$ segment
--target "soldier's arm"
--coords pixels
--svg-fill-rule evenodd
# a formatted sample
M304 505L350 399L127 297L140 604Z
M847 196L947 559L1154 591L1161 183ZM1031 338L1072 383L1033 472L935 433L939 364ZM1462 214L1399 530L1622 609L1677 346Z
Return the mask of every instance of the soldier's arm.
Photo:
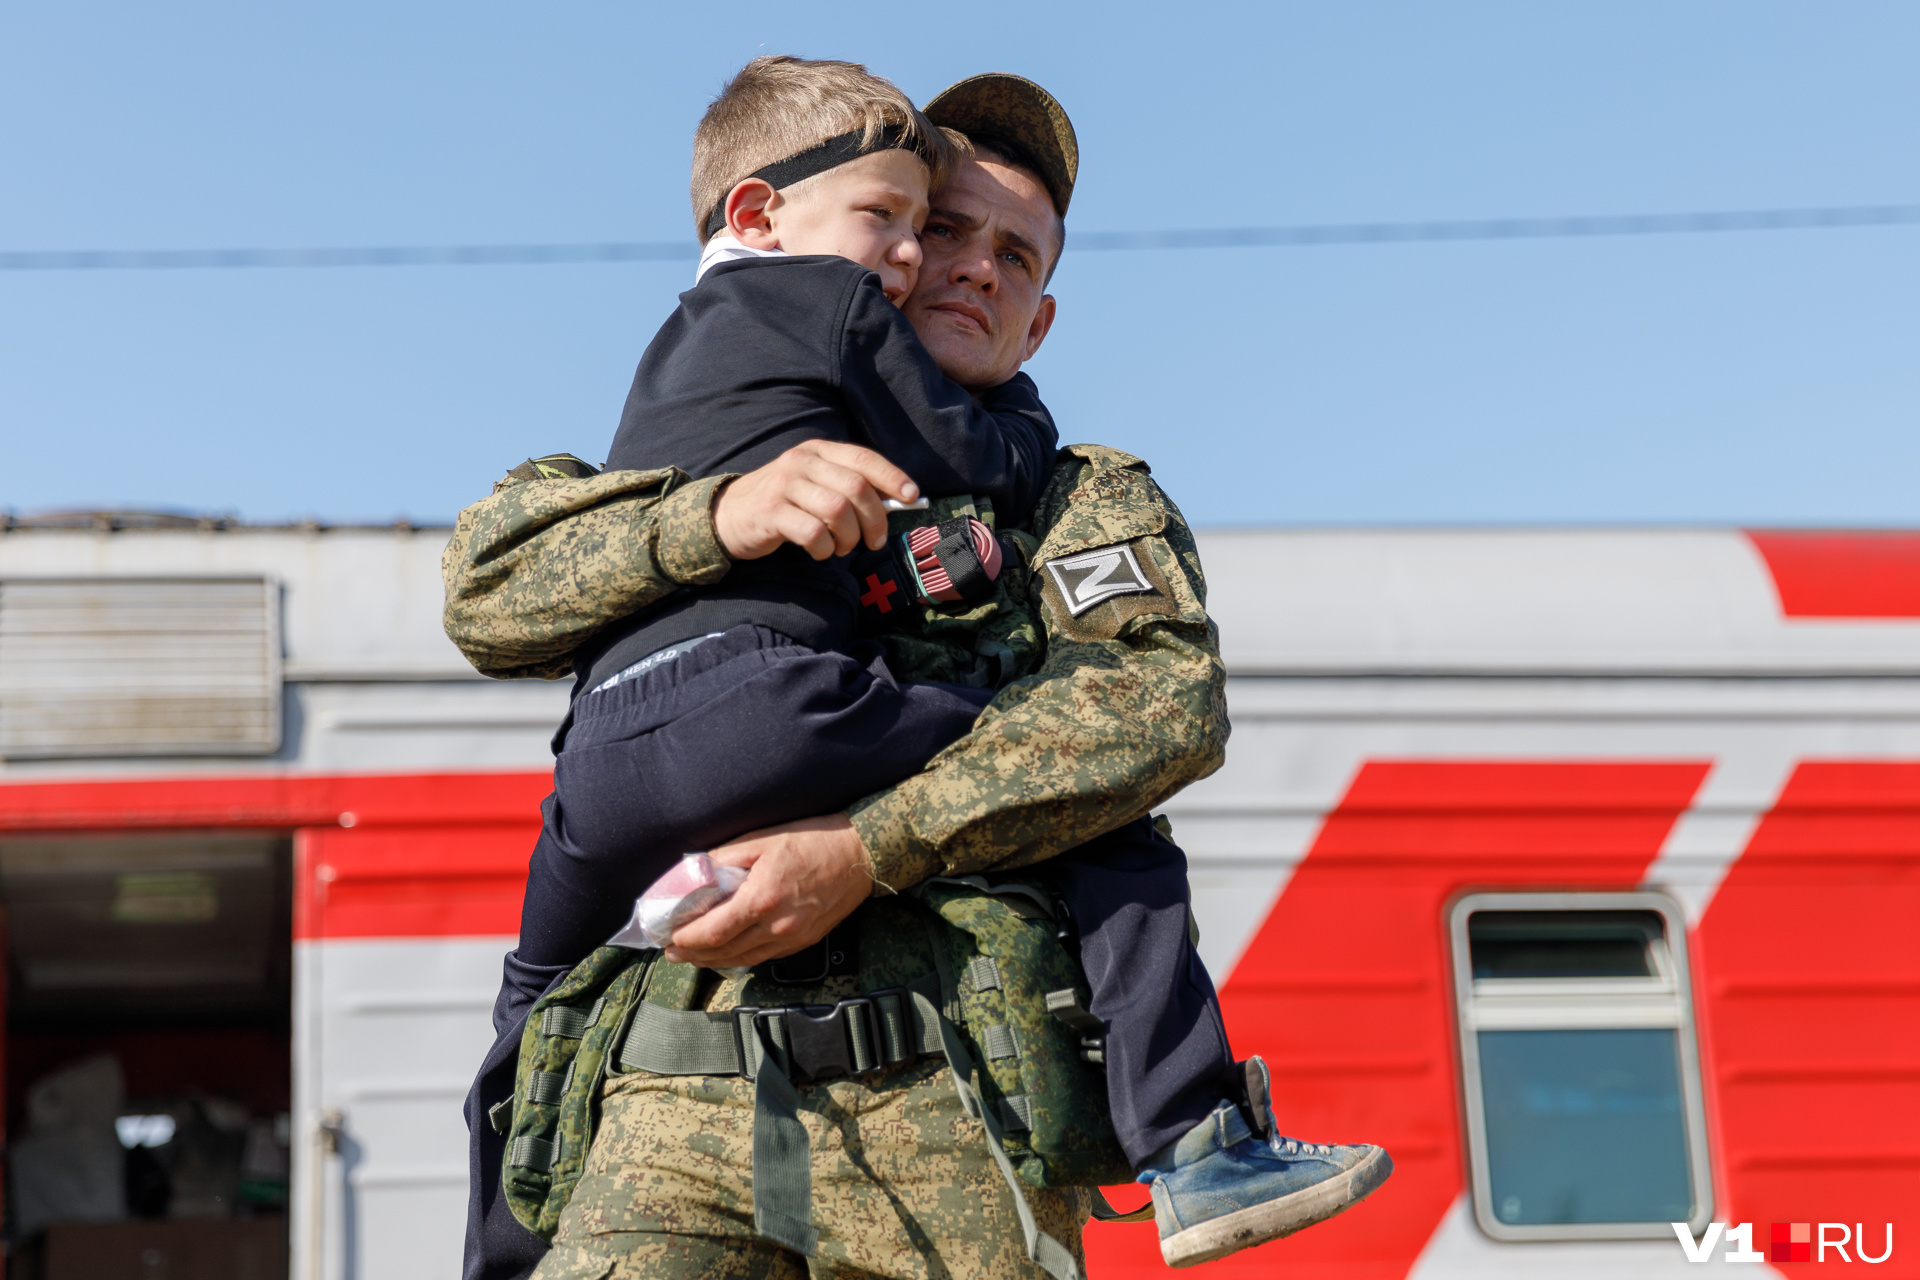
M600 472L566 454L528 461L497 484L493 495L463 511L442 560L446 599L443 620L448 635L481 673L501 678L560 678L570 674L572 652L599 630L681 588L717 582L736 560L758 558L791 541L818 559L847 552L861 542L877 547L887 533L883 494L909 500L917 495L907 474L870 449L829 441L806 441L745 476L724 475L691 481L678 469Z
M601 628L685 586L716 582L732 565L715 531L712 512L716 494L731 475L692 481L677 469L596 473L581 463L559 471L544 459L515 469L488 498L463 510L442 560L446 600L443 619L448 636L481 673L494 677L556 679L572 674L571 654Z
M1033 520L1039 542L1024 580L1046 625L1047 657L1039 671L1002 689L968 735L935 757L924 772L849 809L876 883L900 891L932 875L1012 868L1044 860L1132 820L1221 765L1229 728L1217 631L1205 612L1205 582L1190 529L1138 460L1112 450L1078 445L1066 452Z

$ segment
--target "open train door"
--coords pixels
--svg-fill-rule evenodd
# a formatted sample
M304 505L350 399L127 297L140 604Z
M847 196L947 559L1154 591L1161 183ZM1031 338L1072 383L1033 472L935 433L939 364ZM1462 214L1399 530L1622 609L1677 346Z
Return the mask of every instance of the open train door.
M466 1194L464 1091L491 1038L489 1014L504 953L512 946L545 773L484 775L300 776L109 781L0 786L0 901L7 907L9 1003L5 1057L13 1239L32 1253L35 1280L151 1273L157 1253L171 1275L207 1280L410 1280L459 1274ZM78 1192L37 1206L23 1198L23 1161L81 1169Z
M291 962L290 843L284 831L248 829L97 829L11 834L0 842L0 891L7 917L4 1070L6 1082L11 1262L16 1274L56 1280L117 1274L164 1274L273 1280L286 1274Z

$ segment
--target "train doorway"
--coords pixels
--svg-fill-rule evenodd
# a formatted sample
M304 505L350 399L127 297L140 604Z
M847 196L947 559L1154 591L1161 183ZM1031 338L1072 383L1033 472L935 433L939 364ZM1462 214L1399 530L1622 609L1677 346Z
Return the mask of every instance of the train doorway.
M175 831L78 833L0 838L0 903L5 913L5 1065L8 1273L15 1280L65 1280L112 1275L240 1280L286 1280L291 1087L292 841L283 831Z

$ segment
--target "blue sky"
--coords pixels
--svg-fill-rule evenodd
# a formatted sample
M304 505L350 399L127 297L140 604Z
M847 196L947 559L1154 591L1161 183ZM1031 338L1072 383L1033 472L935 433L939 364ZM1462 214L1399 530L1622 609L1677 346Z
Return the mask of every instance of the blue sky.
M761 51L863 60L919 98L980 70L1018 71L1051 87L1076 120L1084 162L1070 224L1082 231L1920 203L1920 6L1909 3L1487 3L808 5L48 4L0 5L0 251L665 240L691 236L684 184L693 123L726 74ZM1920 226L1583 240L1068 254L1055 280L1061 319L1031 370L1069 438L1138 451L1197 524L1595 523L1920 524ZM445 520L529 452L604 456L637 356L686 283L685 263L607 265L0 273L0 508L144 506L236 512L251 520Z

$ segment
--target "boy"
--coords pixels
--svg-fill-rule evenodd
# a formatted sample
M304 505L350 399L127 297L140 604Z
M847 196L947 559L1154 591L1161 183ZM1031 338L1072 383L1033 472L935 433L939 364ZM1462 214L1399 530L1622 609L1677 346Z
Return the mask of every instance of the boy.
M711 107L696 136L694 203L708 242L696 283L644 354L606 465L612 471L677 466L695 476L756 468L804 439L850 440L877 449L933 493L978 495L1008 519L1025 518L1049 476L1058 437L1030 379L1020 376L976 400L940 372L894 303L913 288L930 188L953 147L893 86L850 64L762 57L743 69ZM556 737L556 785L523 907L521 957L538 964L576 963L624 922L635 894L682 855L764 826L833 809L917 772L936 751L968 730L991 691L894 680L876 648L856 637L861 590L847 562L790 546L736 566L720 583L673 597L607 628L574 658L581 691ZM990 589L1002 552L983 524L972 523L940 557L946 596ZM781 157L738 178L738 169L770 152Z
M561 731L555 795L530 879L520 958L542 966L575 962L623 921L634 893L681 854L778 821L829 811L920 769L939 747L965 733L988 691L893 681L883 662L855 662L857 591L843 564L813 562L792 546L765 560L738 563L723 584L665 602L610 628L576 658L582 692ZM902 231L924 216L925 196L913 179L939 163L939 143L927 141L925 170L910 147L866 145L938 137L907 105L900 119L835 133L728 186L712 182L703 216L702 165L719 148L697 144L695 201L703 232L718 229L702 257L702 279L643 359L608 467L635 470L675 463L697 475L755 466L809 437L870 442L933 491L984 494L1009 522L1022 519L1050 470L1052 427L1024 375L994 390L977 406L940 374L890 304L910 291L919 256ZM810 79L822 65L764 58L743 71L702 124L703 143L758 111L763 119L783 77ZM1184 902L1184 865L1176 848L1148 837L1120 878L1173 876ZM956 590L969 565L934 554L913 580L925 602ZM955 530L976 563L975 586L1000 556L981 526ZM1384 1155L1369 1148L1375 1182L1385 1177ZM1069 908L1088 886L1064 885ZM1157 1163L1175 1161L1170 1142Z

